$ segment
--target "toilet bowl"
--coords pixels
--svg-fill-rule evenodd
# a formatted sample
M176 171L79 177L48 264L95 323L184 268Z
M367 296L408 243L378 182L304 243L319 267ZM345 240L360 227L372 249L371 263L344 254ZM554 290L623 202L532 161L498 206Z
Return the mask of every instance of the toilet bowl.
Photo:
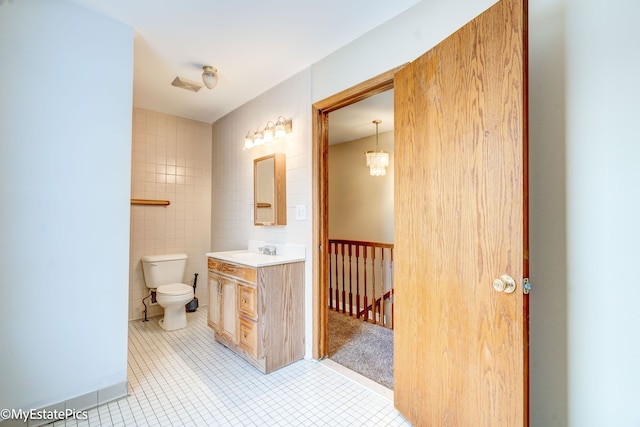
M159 286L156 290L156 299L158 303L164 310L164 317L159 322L160 326L165 330L170 331L183 328L187 326L185 304L192 300L194 296L193 288L188 285L180 283Z
M194 296L194 292L192 287L180 282L183 278L187 259L187 254L179 254L142 256L142 263L145 283L148 288L156 291L156 300L160 306L164 308L164 317L159 322L160 326L167 331L171 331L183 328L187 326L187 322L185 304L192 300Z

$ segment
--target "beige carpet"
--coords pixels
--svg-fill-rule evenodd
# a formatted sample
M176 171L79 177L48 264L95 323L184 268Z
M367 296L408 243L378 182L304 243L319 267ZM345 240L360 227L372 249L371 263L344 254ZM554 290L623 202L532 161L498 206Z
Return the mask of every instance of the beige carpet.
M330 310L328 329L329 333L328 352L330 359L388 388L393 389L393 330L352 318L352 317Z

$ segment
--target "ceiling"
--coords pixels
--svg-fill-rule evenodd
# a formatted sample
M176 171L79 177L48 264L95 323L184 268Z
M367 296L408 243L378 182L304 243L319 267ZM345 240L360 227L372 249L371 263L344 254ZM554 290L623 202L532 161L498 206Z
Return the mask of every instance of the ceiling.
M72 3L107 16L134 28L134 106L211 123L264 92L306 68L417 3L419 0L378 1L373 8L370 0L326 0L319 2L292 0L192 0L170 1L148 0L67 0ZM212 65L218 69L219 79L217 86L212 91L203 86L197 93L170 86L176 76L201 83L202 65ZM344 113L360 127L370 129L368 135L375 133L375 126L370 122L377 118L383 120L380 130L391 123L382 116L381 107L370 101L350 113ZM339 124L340 115L336 111L331 118L331 126L346 126Z
M380 133L387 132L393 130L394 116L393 90L392 89L329 113L329 144L332 145L351 141L375 134L376 127L372 120L381 120L378 129Z

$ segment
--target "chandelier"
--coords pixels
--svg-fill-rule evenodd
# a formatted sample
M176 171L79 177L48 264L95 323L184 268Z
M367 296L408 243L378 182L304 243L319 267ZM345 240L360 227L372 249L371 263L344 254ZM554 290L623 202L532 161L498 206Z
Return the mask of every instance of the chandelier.
M378 149L378 126L381 122L381 120L375 120L371 121L376 125L376 151L365 151L366 160L366 164L370 169L370 175L375 176L382 176L386 175L386 169L389 165L389 153L385 151Z

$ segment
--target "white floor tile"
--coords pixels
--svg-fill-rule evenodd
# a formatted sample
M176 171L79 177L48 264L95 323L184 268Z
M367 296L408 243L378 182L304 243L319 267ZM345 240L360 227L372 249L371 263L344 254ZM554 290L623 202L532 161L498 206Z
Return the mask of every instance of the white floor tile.
M129 397L90 410L88 419L83 421L67 420L66 426L223 426L324 426L328 425L363 426L407 426L411 425L395 410L388 395L370 389L355 380L312 360L302 360L265 376L234 353L214 340L213 333L206 324L206 307L188 315L188 328L167 333L159 327L157 317L145 322L138 320L129 322L129 344L128 367Z

